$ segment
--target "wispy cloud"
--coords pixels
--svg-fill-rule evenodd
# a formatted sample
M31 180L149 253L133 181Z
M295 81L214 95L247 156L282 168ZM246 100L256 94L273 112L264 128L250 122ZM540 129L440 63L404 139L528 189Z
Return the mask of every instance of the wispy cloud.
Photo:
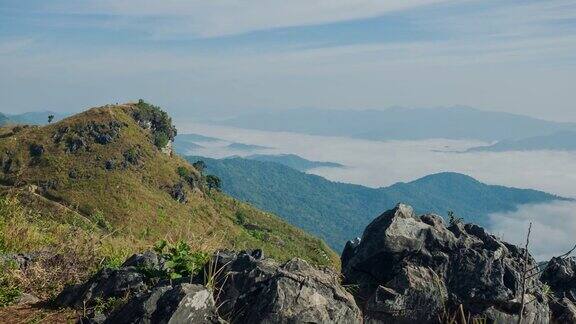
M238 1L234 0L216 0L212 1L198 0L170 0L166 1L144 0L106 0L97 2L67 3L50 4L45 7L63 12L87 14L102 14L146 18L158 18L153 26L149 24L155 34L165 35L184 34L188 33L202 37L209 37L238 34L261 30L298 26L315 25L373 17L391 12L439 3L452 1L454 0L393 0L389 1L373 0L269 0L265 1L259 0Z

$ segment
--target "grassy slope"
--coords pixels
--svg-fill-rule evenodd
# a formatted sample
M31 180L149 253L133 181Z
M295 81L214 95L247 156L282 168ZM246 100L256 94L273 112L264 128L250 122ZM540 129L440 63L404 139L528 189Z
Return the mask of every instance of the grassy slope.
M487 216L491 213L515 210L518 204L547 202L560 198L543 192L486 185L464 175L452 173L444 173L433 175L408 183L399 183L386 188L375 189L357 185L333 182L318 176L303 173L276 163L256 161L238 158L217 160L198 157L189 157L191 162L202 158L208 166L207 170L223 179L223 190L236 198L247 201L255 206L279 214L290 223L305 229L322 238L335 249L341 249L347 240L360 236L366 225L383 211L392 208L399 202L411 204L419 213L432 212L445 215L450 209L469 222L487 226Z
M338 257L321 241L290 225L273 215L263 212L215 191L208 193L187 186L188 202L184 204L176 202L167 192L182 179L177 172L177 167L186 167L198 178L198 173L185 160L163 154L153 145L150 132L139 126L132 118L135 104L95 108L48 126L24 128L15 134L0 139L0 150L3 169L0 173L0 180L5 186L3 191L15 193L26 211L19 218L27 221L27 226L10 221L7 215L2 220L10 225L0 232L5 241L4 252L17 252L48 248L61 249L68 244L65 234L76 233L76 237L90 237L107 244L107 248L99 248L98 252L103 259L120 260L129 254L149 247L160 238L172 241L185 240L195 249L207 251L225 247L234 249L261 248L270 256L282 260L298 256L320 265L338 266ZM106 124L117 121L122 124L118 137L106 145L96 143L88 136L85 140L89 149L81 149L73 153L66 152L65 142L55 143L54 136L60 129L92 124ZM20 227L31 227L45 222L32 237L45 237L36 244L19 244L6 234ZM135 148L140 157L139 163L109 171L105 167L105 161L114 160L119 166L126 151ZM38 158L31 156L30 145L43 145L44 153ZM3 214L10 215L13 204L4 206ZM44 191L31 186L49 187ZM7 160L12 160L11 167L7 169ZM70 177L72 169L77 176ZM237 222L241 213L243 222Z

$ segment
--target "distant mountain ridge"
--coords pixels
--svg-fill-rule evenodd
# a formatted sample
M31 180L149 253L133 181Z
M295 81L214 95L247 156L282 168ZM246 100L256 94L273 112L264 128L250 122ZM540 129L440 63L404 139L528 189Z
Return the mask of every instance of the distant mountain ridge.
M246 114L218 123L230 126L269 131L284 131L316 135L341 136L373 140L417 140L433 138L460 139L473 139L487 141L497 141L507 139L517 139L545 135L564 130L576 130L576 123L563 123L543 120L521 115L499 112L486 111L465 107L456 107L452 108L429 108L425 109L391 108L383 110L357 110L297 109L282 111L271 111L254 114Z
M305 159L297 155L293 154L283 154L273 155L259 154L255 154L244 157L247 159L268 162L273 162L281 164L303 172L316 168L325 167L329 167L334 168L344 167L344 165L337 163L331 162L313 161Z
M468 176L455 173L441 173L424 177L408 183L398 183L388 187L375 189L357 185L333 182L319 176L307 174L277 163L250 160L241 158L213 159L192 156L186 158L190 161L203 160L208 164L206 172L214 174L222 179L224 191L232 196L279 215L292 224L296 225L322 238L335 249L340 250L348 238L361 234L364 227L383 210L394 207L399 201L413 205L417 212L434 212L445 216L450 209L468 222L486 225L488 214L516 210L519 204L548 202L564 198L535 190L511 188L484 184Z
M552 134L532 137L516 140L506 140L500 141L492 145L488 146L475 147L467 150L467 152L493 152L516 151L529 151L544 150L567 151L576 151L576 131L561 131Z
M40 111L36 112L27 112L19 114L9 115L10 120L18 124L39 125L43 125L48 124L48 118L50 115L54 116L53 122L57 122L66 117L67 115L54 112L50 111Z

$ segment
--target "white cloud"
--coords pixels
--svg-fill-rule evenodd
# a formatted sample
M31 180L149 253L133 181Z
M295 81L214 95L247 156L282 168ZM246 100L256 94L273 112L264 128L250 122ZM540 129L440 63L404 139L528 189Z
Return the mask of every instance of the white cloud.
M396 141L379 142L337 137L314 136L282 132L267 132L193 123L179 120L178 128L181 133L194 132L233 141L272 147L277 149L265 153L294 153L311 160L337 162L343 164L347 168L320 168L309 171L332 180L366 185L374 187L387 186L397 182L407 182L429 174L446 171L452 171L466 174L486 183L541 190L570 197L576 197L576 152L556 152L552 151L454 154L434 151L460 151L482 143L477 142L448 140ZM569 250L576 242L576 202L556 202L550 204L528 205L521 206L516 212L494 214L489 217L489 230L509 242L521 245L524 241L529 222L533 222L531 251L538 260L545 260ZM221 146L200 150L194 154L220 158L239 153L227 150Z
M338 162L349 168L324 168L311 171L332 180L366 185L372 187L387 186L397 182L410 181L429 174L447 171L464 173L486 183L536 189L571 197L576 197L576 152L537 151L533 152L501 152L447 153L441 151L461 151L474 146L482 145L482 142L435 139L422 141L372 141L339 137L316 136L282 132L268 132L192 123L179 119L177 125L181 133L195 132L227 140L277 148L276 153L293 153L312 160ZM217 153L216 157L224 157L228 153L224 151L209 151L200 153ZM407 125L407 133L411 129Z
M574 234L576 231L576 203L572 202L557 202L549 204L529 205L521 206L518 211L509 213L501 213L490 215L490 230L494 233L501 236L505 240L521 246L525 244L529 223L532 222L532 230L530 240L530 251L536 259L541 261L548 260L553 256L561 255L571 249L576 243L576 238Z
M165 1L147 0L105 0L96 2L65 4L61 3L57 6L46 5L50 8L81 13L94 13L113 14L130 17L162 17L169 18L164 21L158 21L158 25L154 29L154 33L164 35L191 33L203 37L208 37L237 34L260 30L295 26L312 25L372 17L395 11L408 9L443 2L450 2L454 0L294 0L169 0Z

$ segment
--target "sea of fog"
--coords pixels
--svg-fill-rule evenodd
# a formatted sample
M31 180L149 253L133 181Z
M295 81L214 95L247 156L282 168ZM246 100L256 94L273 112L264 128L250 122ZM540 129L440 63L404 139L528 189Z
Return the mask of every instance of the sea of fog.
M269 154L292 153L310 160L335 162L343 164L346 168L319 168L308 171L331 180L375 187L387 186L397 182L407 182L429 174L447 171L457 172L469 175L485 183L541 190L568 197L576 197L576 152L537 151L533 152L487 152L459 153L471 147L490 144L477 141L434 139L418 141L373 141L338 137L316 136L283 132L268 132L194 123L181 122L177 125L180 133L196 133L219 138L226 141L265 146L273 149L256 151L230 151L224 142L199 143L206 148L193 152L197 155L219 158L235 155L242 156L257 153ZM517 212L492 215L490 230L508 241L519 244L524 240L529 221L533 222L532 252L541 261L576 244L576 204L568 202L520 206Z

